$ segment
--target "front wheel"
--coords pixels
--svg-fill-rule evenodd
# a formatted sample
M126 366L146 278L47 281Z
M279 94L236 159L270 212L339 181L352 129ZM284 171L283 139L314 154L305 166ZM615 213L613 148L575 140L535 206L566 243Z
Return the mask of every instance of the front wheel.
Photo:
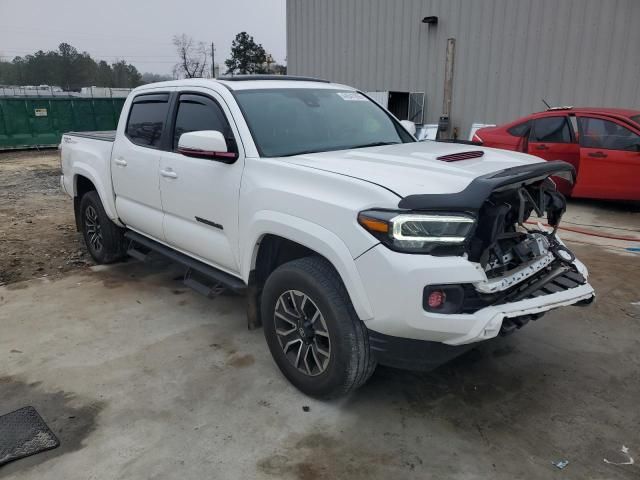
M331 264L321 257L305 257L281 265L268 277L263 290L261 303L262 321L267 342L274 360L287 379L301 391L311 396L322 398L332 398L344 395L365 383L375 369L376 363L370 351L367 330L355 312L341 279Z
M83 195L80 202L79 213L83 236L88 250L93 259L99 264L106 264L115 262L125 257L125 242L123 230L111 221L105 212L99 197L96 191L91 191Z

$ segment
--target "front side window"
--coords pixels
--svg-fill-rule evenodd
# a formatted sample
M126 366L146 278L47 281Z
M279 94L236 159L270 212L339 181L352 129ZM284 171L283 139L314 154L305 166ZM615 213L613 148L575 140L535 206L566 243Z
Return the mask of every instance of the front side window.
M243 90L234 93L248 124L261 155L265 157L290 156L305 153L339 150L411 142L416 141L387 112L363 95L355 91L331 89L309 88L277 88L277 89Z
M631 120L632 120L639 125L640 125L640 115L636 115L631 117L630 116Z
M628 129L612 121L597 118L585 117L581 117L578 119L580 132L580 146L587 148L595 148L616 150L637 151L640 147L640 136Z
M126 129L126 136L134 143L138 145L155 148L159 147L168 109L168 95L141 95L135 99L131 107Z
M530 139L531 142L553 143L571 143L572 140L566 116L559 116L557 117L547 117L536 119L534 122L534 127Z
M235 145L231 129L221 108L213 101L205 97L197 95L181 95L177 112L173 140L173 150L177 149L180 136L184 133L195 131L214 130L221 132L227 141L228 151L234 151Z

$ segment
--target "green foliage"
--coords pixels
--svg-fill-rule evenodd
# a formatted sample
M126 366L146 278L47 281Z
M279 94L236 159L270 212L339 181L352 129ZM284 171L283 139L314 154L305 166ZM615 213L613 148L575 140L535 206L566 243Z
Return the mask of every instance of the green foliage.
M255 43L253 37L244 32L239 32L232 43L231 52L231 57L224 62L227 68L226 74L253 74L268 73L267 63L267 55L265 50L261 44Z
M95 86L102 87L120 87L131 88L142 84L142 76L134 66L122 61L110 65L104 61L97 62L86 52L79 53L73 46L66 43L61 43L56 51L45 52L41 50L25 57L16 57L10 62L0 61L0 84L9 85L46 85L59 86L67 90L79 90L83 87Z
M172 80L174 78L170 75L158 74L154 73L146 72L142 74L142 83L144 84L160 82Z

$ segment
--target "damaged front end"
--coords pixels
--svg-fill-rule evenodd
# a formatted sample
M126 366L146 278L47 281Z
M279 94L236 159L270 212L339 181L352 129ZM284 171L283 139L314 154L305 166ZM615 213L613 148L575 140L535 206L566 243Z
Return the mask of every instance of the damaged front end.
M455 307L445 313L471 313L488 306L515 302L568 290L586 283L586 270L555 234L566 208L566 199L557 190L550 176L559 176L573 183L576 174L573 167L565 162L554 161L538 163L507 169L477 178L464 191L451 195L415 195L404 198L398 206L415 211L432 211L437 210L465 212L476 217L476 226L464 246L464 252L470 261L478 264L487 278L477 283L452 286L431 286L424 290L435 291L439 289L460 300ZM542 315L537 314L506 319L501 333L507 333ZM534 217L547 217L548 230L537 221L530 220Z

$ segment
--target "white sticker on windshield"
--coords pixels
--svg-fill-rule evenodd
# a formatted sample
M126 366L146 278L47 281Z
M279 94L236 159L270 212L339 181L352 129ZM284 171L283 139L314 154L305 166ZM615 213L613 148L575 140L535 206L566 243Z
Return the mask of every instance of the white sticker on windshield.
M343 100L350 101L367 101L366 97L365 97L361 94L358 92L337 92L337 95L341 97Z

